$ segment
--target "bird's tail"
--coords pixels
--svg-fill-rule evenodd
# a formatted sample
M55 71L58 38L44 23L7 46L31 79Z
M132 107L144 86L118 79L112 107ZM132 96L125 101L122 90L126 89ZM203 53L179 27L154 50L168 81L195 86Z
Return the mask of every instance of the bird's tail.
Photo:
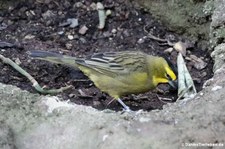
M35 59L38 59L47 61L58 64L61 64L77 68L77 66L76 62L77 58L69 56L67 56L51 52L45 51L40 51L36 50L34 51L29 51L29 56Z

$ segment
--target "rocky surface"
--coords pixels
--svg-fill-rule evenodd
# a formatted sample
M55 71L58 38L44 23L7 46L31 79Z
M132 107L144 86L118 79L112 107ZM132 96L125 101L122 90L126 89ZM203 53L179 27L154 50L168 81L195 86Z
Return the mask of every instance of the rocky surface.
M214 72L218 69L224 64L225 48L225 31L224 27L225 19L225 11L224 13L225 7L225 1L223 0L216 0L215 3L215 10L212 16L212 22L210 26L210 43L212 48L213 46L214 50L211 55L215 62L214 67Z
M124 113L108 111L98 111L90 107L80 106L73 104L59 101L56 97L40 96L28 93L12 86L0 84L0 92L1 103L0 112L0 121L5 123L1 127L0 131L1 143L1 148L19 148L23 149L58 148L70 149L79 148L159 148L178 148L190 145L189 143L213 143L221 146L225 141L225 113L221 111L225 108L225 94L224 90L225 84L225 67L216 71L214 77L205 84L205 88L194 99L187 101L181 101L165 106L163 110L158 110L150 112L145 112L139 111L132 113Z
M208 148L224 148L225 144L225 114L223 110L225 109L225 94L224 90L225 84L225 69L223 57L224 55L224 44L220 36L212 36L215 40L220 42L215 45L215 51L211 54L215 61L214 77L205 83L204 88L193 100L184 100L164 106L163 110L156 110L149 112L145 112L139 111L131 113L124 113L105 110L99 111L90 107L80 106L67 102L61 102L57 97L44 96L40 96L36 94L32 94L9 85L0 84L0 148L12 149L16 148L21 149L38 149L45 148L49 149L54 148L60 149L89 148L106 148L113 149L118 148L122 149L129 148L172 148L185 148L192 146L194 149L198 145ZM225 14L224 10L221 5L215 5L215 10L213 14L211 26L211 35L218 30L223 31L224 18L221 14ZM216 0L215 3L225 3L225 0ZM216 145L220 147L211 147Z
M138 2L144 7L151 12L154 16L160 20L167 26L172 30L193 39L194 40L198 41L199 45L207 47L208 45L209 35L208 37L210 30L209 31L211 16L215 8L214 7L214 2L213 0L203 1L189 0L183 1L179 1L169 0L165 1L143 0L139 0Z
M191 143L214 143L221 146L225 141L225 113L221 112L225 107L225 94L224 90L225 84L225 67L217 71L212 79L207 82L204 89L194 99L187 101L181 101L165 106L163 110L158 110L150 112L145 112L139 111L132 113L124 113L108 111L98 111L90 107L80 106L73 104L59 101L56 97L40 96L28 93L12 86L0 84L0 94L1 102L0 113L0 121L5 123L1 127L0 132L2 140L8 143L1 143L3 149L6 145L9 149L15 147L23 149L58 148L70 149L79 148L156 148L179 148L183 146L187 146Z

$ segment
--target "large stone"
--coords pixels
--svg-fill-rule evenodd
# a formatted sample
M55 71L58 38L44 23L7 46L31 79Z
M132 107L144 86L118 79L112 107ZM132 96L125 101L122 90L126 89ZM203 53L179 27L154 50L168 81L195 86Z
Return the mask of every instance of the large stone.
M62 102L56 97L34 95L12 86L0 84L0 121L4 123L4 127L8 129L4 136L6 143L19 149L40 149L44 148L49 149L55 148L59 149L94 148L122 149L129 148L179 148L182 146L194 145L192 143L215 143L214 145L222 145L225 141L225 114L223 111L225 107L225 94L224 90L225 84L225 67L217 70L213 78L206 83L204 88L194 99L187 101L179 101L173 104L168 104L163 110L159 110L148 112L142 112L124 113L108 111L98 111L90 107L80 106L67 102Z
M15 147L14 141L14 137L11 130L8 126L3 123L5 122L1 122L0 125L0 145L1 149L14 149Z
M210 27L210 43L212 48L213 48L219 44L223 43L225 42L224 38L225 40L225 30L224 26L225 22L225 0L215 0L214 4L215 8L214 12L212 16L212 21Z
M204 45L208 42L209 37L210 25L210 18L213 12L214 8L214 1L212 0L206 1L183 0L184 1L166 0L162 1L152 0L138 0L137 2L146 9L155 17L171 30L176 32L182 35L184 35L197 41L203 46Z
M224 66L225 60L225 43L224 43L217 45L214 49L214 50L211 54L211 56L214 60L213 72L214 72L219 69L220 69L223 64Z
M212 16L212 21L210 27L210 43L212 48L214 48L214 50L211 54L211 55L215 62L213 70L214 72L218 69L224 64L225 60L224 55L225 57L225 30L224 26L225 22L225 0L216 0L214 3L215 8L214 12Z

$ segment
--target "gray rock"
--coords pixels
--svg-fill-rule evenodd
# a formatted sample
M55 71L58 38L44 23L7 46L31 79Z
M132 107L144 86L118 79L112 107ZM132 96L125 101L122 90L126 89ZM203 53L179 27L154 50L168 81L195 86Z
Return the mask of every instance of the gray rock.
M14 137L12 132L9 127L2 122L0 124L0 148L3 149L15 149L14 142Z
M212 20L211 27L216 28L216 27L220 27L221 25L225 23L225 12L224 14L225 10L225 0L215 0L214 5L215 9L212 16Z
M211 55L215 62L213 70L214 72L220 68L224 64L225 60L224 56L225 56L225 35L225 30L224 26L225 22L225 0L216 0L214 3L215 10L214 11L212 17L212 21L210 27L210 43L212 48L214 48L214 50L211 54Z
M143 0L136 0L136 2L140 3L140 5L150 11L152 15L158 19L164 23L162 24L166 24L169 29L181 34L187 36L193 40L198 39L201 37L201 40L207 39L209 33L209 29L210 21L207 19L211 17L210 16L213 10L213 0L201 1L186 0L182 1L178 1L170 0L165 1ZM202 41L197 41L200 42Z
M215 10L214 11L212 17L212 21L210 27L210 43L212 48L213 48L219 44L223 43L225 42L224 38L225 40L225 30L224 26L225 20L225 0L216 0L214 3Z
M222 64L223 65L225 61L225 43L221 44L220 44L215 47L213 53L212 51L211 56L214 60L213 72L214 72L220 68L221 68Z
M104 111L99 111L89 107L81 106L66 102L62 102L57 97L45 96L41 96L29 93L12 86L0 84L0 121L4 122L13 135L7 135L13 142L16 148L21 149L40 149L45 148L49 149L53 148L64 149L89 148L104 148L113 149L118 148L122 149L129 148L178 148L196 143L224 143L225 141L225 131L224 127L225 121L225 114L223 110L225 107L225 94L224 90L225 84L225 66L217 70L213 78L206 83L203 90L193 99L188 101L179 101L175 103L166 105L163 110L157 110L150 112L137 111L137 112L120 114L120 112Z

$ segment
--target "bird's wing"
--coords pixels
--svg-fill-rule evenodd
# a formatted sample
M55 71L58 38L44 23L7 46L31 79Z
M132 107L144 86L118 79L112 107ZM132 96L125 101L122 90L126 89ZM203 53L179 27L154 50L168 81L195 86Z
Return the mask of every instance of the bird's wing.
M120 75L126 75L133 72L141 72L146 71L146 66L145 57L146 57L143 53L139 52L107 52L103 53L98 53L86 58L87 59L78 59L76 62L80 65L90 68L100 73L111 76Z

